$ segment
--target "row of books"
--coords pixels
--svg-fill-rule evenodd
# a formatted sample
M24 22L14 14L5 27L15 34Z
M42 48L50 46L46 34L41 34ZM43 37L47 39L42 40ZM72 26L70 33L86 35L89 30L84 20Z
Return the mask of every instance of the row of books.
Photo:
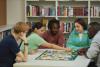
M41 6L31 5L27 5L26 8L26 12L27 16L55 16L56 12L55 14L55 8L53 7L41 7L43 6L39 7Z
M60 21L60 31L65 32L71 32L73 30L74 26L74 25L73 21L69 21L65 22L66 21Z
M60 16L88 16L88 7L74 7L68 6L70 7L62 6L58 6L57 9L57 15ZM26 8L26 12L27 16L55 16L56 15L56 11L54 7L43 7L32 5L27 5Z
M58 6L58 13L57 11L58 16L88 16L88 7L74 7L68 6L70 7L62 6Z
M90 16L93 17L94 16L99 17L100 15L100 7L98 6L91 6L90 11Z

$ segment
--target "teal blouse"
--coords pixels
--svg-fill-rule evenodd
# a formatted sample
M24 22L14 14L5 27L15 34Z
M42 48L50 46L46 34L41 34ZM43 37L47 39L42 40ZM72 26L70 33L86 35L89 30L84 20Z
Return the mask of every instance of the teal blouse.
M82 48L88 48L90 45L90 41L87 33L89 32L85 31L82 33L82 39L80 41L79 33L74 29L70 35L68 41L67 39L66 47L73 48L71 49L78 50Z

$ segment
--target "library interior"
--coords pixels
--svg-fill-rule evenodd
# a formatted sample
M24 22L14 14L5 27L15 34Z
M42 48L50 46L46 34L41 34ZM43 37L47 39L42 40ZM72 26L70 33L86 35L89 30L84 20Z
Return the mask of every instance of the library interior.
M100 0L0 0L0 54L0 67L100 67Z

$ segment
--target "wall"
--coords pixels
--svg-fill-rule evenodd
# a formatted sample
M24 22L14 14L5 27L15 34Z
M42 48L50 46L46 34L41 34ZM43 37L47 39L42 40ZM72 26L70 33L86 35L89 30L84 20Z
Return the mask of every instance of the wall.
M6 0L0 0L0 26L6 25Z
M24 10L24 0L7 0L7 23L8 25L12 25L19 21L24 21L24 13L25 15Z

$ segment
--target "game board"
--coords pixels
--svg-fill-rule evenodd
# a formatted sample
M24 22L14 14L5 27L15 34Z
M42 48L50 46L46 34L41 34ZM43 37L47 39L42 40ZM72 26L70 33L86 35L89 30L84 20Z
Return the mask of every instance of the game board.
M48 50L44 51L41 55L34 59L39 60L66 60L64 61L69 60L74 60L77 56L78 55L73 55L71 52L69 53L63 50Z

